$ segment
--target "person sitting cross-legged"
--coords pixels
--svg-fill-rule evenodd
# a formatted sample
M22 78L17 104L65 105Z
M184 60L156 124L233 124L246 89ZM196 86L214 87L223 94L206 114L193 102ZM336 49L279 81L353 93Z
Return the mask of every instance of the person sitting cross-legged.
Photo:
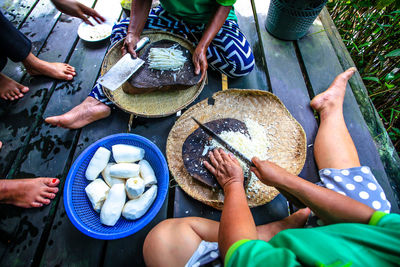
M235 0L160 0L161 5L151 8L152 0L133 0L131 6L131 17L123 20L114 26L111 37L111 46L125 38L121 54L130 53L136 57L134 49L143 30L162 30L183 36L197 45L192 58L196 74L201 74L203 79L209 66L213 69L232 78L242 77L248 74L253 70L255 63L251 47L239 27L233 7ZM62 115L49 117L44 120L48 123L61 127L73 129L80 128L92 122L109 116L111 111L112 103L104 94L102 86L97 83L92 90L87 98L79 105Z
M220 222L193 217L165 220L152 229L146 238L143 249L144 258L147 266L199 266L221 258L226 266L398 266L400 259L400 214L389 214L390 204L386 199L385 194L368 167L361 166L356 149L343 119L342 106L347 82L356 69L350 69L338 76L329 88L311 101L311 106L319 113L321 121L314 145L316 163L320 171L321 180L328 188L316 185L288 172L271 162L252 158L255 167L250 168L264 184L283 189L296 197L308 207L298 211L283 220L260 226L256 226L247 203L243 182L243 172L236 158L219 148L209 153L210 163L204 162L209 171L214 174L224 191L224 205ZM310 214L310 209L327 225L313 228L303 228Z

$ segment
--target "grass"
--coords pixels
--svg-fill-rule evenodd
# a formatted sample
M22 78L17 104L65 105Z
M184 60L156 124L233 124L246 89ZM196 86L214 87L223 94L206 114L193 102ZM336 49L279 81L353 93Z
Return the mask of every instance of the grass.
M346 1L337 0L331 1L327 4L328 9L339 31L341 36L355 63L361 75L368 90L369 95L379 113L391 139L398 152L400 151L400 38L400 1L387 0L375 1L356 1L350 0Z

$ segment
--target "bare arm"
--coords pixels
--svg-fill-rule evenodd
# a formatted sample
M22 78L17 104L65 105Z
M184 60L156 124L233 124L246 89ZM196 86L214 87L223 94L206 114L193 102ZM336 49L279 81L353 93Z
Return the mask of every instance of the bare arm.
M210 44L226 20L230 11L232 7L230 6L226 6L218 5L217 11L215 13L210 19L200 41L199 42L193 55L193 63L195 67L195 74L199 74L201 70L202 77L200 78L203 79L206 71L208 67L206 56L206 52Z
M243 172L238 162L233 155L227 154L221 149L217 149L210 153L209 155L212 165L205 161L204 163L206 167L217 179L224 191L224 205L220 222L218 239L219 247L222 258L224 258L229 248L237 241L244 239L257 239L257 234L256 227L251 213L247 203L246 196L243 184Z
M131 7L130 23L129 23L126 37L123 45L121 49L122 54L124 55L128 52L134 57L136 58L136 53L134 50L146 23L150 11L152 0L132 0Z
M306 205L319 217L327 224L346 222L363 223L368 223L374 211L373 209L355 200L323 187L318 186L290 173L273 163L268 161L261 161L257 158L253 158L253 161L256 166L251 169L264 184L281 188L287 191L295 196Z
M101 16L98 12L91 8L86 6L83 4L75 0L51 0L57 9L63 13L76 17L80 18L81 19L86 23L93 26L93 24L89 21L89 17L93 17L93 18L97 23L101 23L105 21L104 17Z

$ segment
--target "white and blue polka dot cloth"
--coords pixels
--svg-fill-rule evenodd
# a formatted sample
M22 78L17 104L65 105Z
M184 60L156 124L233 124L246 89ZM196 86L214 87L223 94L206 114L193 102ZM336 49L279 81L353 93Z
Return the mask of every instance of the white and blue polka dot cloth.
M346 169L333 169L329 168L320 170L319 172L321 180L321 185L327 188L349 197L369 206L370 207L378 211L389 213L391 206L390 202L387 200L384 192L372 173L369 167L363 165L362 167L358 167Z

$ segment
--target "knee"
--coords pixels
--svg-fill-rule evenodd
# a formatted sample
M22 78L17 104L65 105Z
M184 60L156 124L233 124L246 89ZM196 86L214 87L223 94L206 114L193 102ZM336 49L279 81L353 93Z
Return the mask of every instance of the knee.
M229 51L229 55L224 56L220 53L220 58L221 62L217 61L212 61L211 66L220 71L226 75L230 78L237 78L242 77L247 75L254 69L255 61L253 53L249 44L245 47L235 47L233 51Z
M235 66L232 70L227 76L231 78L237 78L245 76L249 74L254 68L255 62L252 52L250 56L246 58L242 58L239 60L235 62Z
M147 266L157 266L159 262L165 261L165 256L169 255L170 253L169 249L176 240L178 234L183 232L182 229L186 225L185 219L167 219L160 223L150 231L146 238L144 242L143 249L143 255L145 262Z

